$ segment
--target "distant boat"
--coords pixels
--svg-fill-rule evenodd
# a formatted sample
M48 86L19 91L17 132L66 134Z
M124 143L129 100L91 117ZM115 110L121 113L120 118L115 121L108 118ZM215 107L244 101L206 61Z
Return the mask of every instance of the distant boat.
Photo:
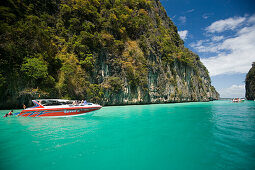
M234 98L233 97L232 102L244 102L246 100L242 98Z
M91 103L83 102L78 102L73 100L53 99L39 99L35 100L32 100L35 106L33 107L22 110L18 115L18 116L27 117L61 117L78 116L86 114L93 111L98 110L102 108L100 105Z

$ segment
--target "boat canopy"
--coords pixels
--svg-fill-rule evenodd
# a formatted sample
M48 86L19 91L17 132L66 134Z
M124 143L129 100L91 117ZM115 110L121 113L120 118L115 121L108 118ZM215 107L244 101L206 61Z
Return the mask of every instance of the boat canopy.
M35 99L37 100L33 100L35 101L41 105L44 106L51 106L62 105L66 105L71 104L75 101L73 100L57 99Z

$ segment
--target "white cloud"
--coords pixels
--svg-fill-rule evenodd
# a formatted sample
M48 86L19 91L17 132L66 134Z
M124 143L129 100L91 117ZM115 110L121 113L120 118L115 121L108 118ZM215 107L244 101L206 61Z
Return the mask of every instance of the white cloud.
M225 38L224 37L224 36L213 36L211 39L214 41L219 41Z
M205 58L201 58L201 60L208 69L211 76L214 76L224 74L246 73L250 70L251 65L255 60L255 40L254 42L255 34L255 21L251 25L252 18L253 19L254 15L250 17L246 15L242 25L238 25L241 27L239 29L232 33L232 36L225 37L222 35L218 36L214 35L208 35L212 37L205 40L200 40L195 43L189 45L199 52L203 53L207 53L214 57ZM217 21L213 23L217 23ZM222 21L224 20L219 20Z
M218 90L218 91L220 94L221 98L231 98L240 97L244 97L245 91L245 86L244 84L242 85L233 85L230 87Z
M213 13L204 13L202 16L202 18L207 19L213 15Z
M219 50L220 46L216 43L214 42L216 41L210 41L210 39L205 40L200 40L195 43L191 43L190 46L194 48L199 52L210 52L217 53ZM211 39L214 39L213 36ZM217 39L216 37L215 39Z
M191 10L186 11L186 13L190 13L195 11L195 9L191 9Z
M185 40L186 39L188 34L188 30L183 30L185 31L178 31L178 33L183 40Z
M248 21L250 23L255 23L255 14L249 18Z
M223 20L219 20L213 23L205 29L207 30L205 31L211 32L209 33L222 32L228 30L233 30L238 27L241 23L245 21L245 17L232 17L234 18L230 18Z
M210 18L208 17L210 16L206 15L201 16L205 19Z
M219 54L213 57L201 59L201 60L207 68L209 71L211 76L213 76L223 74L243 73L247 73L251 66L251 63L255 61L255 40L254 42L255 34L255 26L251 26L253 27L253 29L249 27L243 28L251 31L247 31L242 33L241 34L242 30L238 32L240 33L235 37L226 39L221 43L216 43L206 47L207 46L200 46L199 49L201 53L203 49L206 52L216 52Z
M186 16L180 16L179 19L182 24L186 23Z

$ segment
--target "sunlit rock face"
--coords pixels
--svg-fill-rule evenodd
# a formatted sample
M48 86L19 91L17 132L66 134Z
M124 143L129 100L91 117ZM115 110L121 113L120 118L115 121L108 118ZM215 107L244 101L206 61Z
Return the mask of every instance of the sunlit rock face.
M29 105L30 99L45 98L55 98L84 100L105 105L115 105L161 103L201 101L208 101L218 99L219 95L212 85L207 69L201 62L199 56L183 46L184 42L179 36L177 28L168 16L159 0L139 0L103 1L50 1L46 3L42 1L18 1L15 5L9 1L2 6L5 12L0 29L1 34L0 39L0 109L15 108L22 108L22 104Z
M211 84L211 81L207 70L200 60L198 56L184 47L183 42L180 38L177 32L177 29L173 23L168 17L162 5L157 1L153 1L151 10L147 11L154 29L152 31L156 35L156 39L161 40L162 34L164 34L158 26L160 21L160 27L169 32L168 37L171 41L174 47L179 49L178 52L169 53L169 57L167 60L165 56L165 52L162 46L158 46L157 41L153 39L150 32L144 32L145 37L130 41L125 43L124 56L127 52L132 55L126 56L129 60L122 59L126 62L131 62L134 78L136 73L137 77L144 80L135 84L129 76L125 66L119 66L123 69L121 70L108 60L109 54L103 53L98 62L98 75L100 83L104 84L107 80L107 78L113 76L120 77L121 85L121 90L116 92L105 89L104 92L104 98L102 102L105 105L139 104L154 103L186 102L197 101L205 101L216 100L219 98L219 94ZM145 44L146 51L142 49L145 47L138 44L142 42ZM139 66L143 73L139 72ZM162 45L166 45L163 42ZM167 61L170 57L170 61Z

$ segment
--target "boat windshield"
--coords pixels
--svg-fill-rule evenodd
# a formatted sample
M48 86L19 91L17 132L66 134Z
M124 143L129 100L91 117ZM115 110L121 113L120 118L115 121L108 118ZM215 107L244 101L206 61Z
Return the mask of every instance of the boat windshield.
M72 104L73 101L71 100L36 100L37 102L43 106L50 106L63 105L67 105Z

